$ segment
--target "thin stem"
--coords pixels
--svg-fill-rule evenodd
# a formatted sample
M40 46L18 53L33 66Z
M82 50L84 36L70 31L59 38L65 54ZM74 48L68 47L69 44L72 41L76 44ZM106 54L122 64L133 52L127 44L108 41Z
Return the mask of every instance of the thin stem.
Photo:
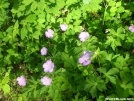
M108 5L104 3L105 9L103 17L103 26L104 24L105 20L104 22L106 13L108 6Z

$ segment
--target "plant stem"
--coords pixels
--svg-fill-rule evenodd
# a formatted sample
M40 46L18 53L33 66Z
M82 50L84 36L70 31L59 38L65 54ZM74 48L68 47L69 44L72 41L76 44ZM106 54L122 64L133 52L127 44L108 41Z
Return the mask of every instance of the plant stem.
M103 17L103 24L103 26L105 21L104 20L105 20L105 16L108 6L108 5L104 3L105 9Z

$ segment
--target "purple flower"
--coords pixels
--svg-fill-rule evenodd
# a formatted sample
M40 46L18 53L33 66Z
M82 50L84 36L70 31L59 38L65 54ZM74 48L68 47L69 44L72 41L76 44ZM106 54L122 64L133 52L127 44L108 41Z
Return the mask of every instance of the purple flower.
M68 29L68 25L64 24L60 24L60 27L62 31L66 31Z
M41 80L41 81L43 84L44 85L49 86L51 84L52 80L53 79L48 78L50 77L44 76Z
M47 53L47 48L45 47L44 46L41 50L41 55L46 55Z
M48 38L52 38L54 33L55 32L51 29L49 29L45 32L45 36Z
M54 67L54 63L50 60L52 59L48 60L47 59L46 63L43 64L44 72L53 72Z
M131 25L129 28L130 31L133 32L134 32L134 25Z
M84 51L83 55L79 58L79 63L80 63L84 66L86 66L91 63L91 52L87 51Z
M89 38L89 33L87 32L81 32L79 35L79 39L83 42Z
M25 86L26 84L26 78L23 76L21 76L17 78L18 84L19 85L21 86Z

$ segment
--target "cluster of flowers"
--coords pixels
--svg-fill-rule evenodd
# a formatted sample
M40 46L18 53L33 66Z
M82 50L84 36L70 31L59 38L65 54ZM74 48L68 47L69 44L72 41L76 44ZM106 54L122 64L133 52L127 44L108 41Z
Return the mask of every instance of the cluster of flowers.
M44 72L53 72L54 68L54 63L50 60L52 59L48 60L43 64ZM17 77L17 79L18 85L22 86L26 86L26 78L24 76L21 76ZM42 81L43 85L46 85L47 86L51 84L52 80L52 79L47 76L43 76L45 77L41 78L41 83ZM45 33L45 36L48 38L52 38L54 34L54 31L52 29L48 29ZM45 47L44 46L41 50L41 55L45 56L46 54L47 56L47 48ZM65 24L61 24L60 27L62 31L66 31L68 28L69 27Z
M50 60L52 59L48 60L43 64L44 72L53 72L54 68L54 63ZM43 85L46 85L47 86L51 84L52 80L52 79L46 76L45 75L42 79L41 77L41 83L42 81ZM17 78L18 84L21 86L25 86L26 84L26 78L23 76L21 76ZM45 47L44 46L41 50L41 54L44 55L48 54L47 53L47 48Z
M89 38L89 33L85 31L83 32L81 32L78 37L80 40L81 41L83 42ZM52 38L54 35L54 31L52 29L48 29L45 33L45 36L48 38ZM60 27L62 31L66 31L68 29L68 25L64 24L61 24Z
M49 73L53 72L54 68L54 63L50 60L52 59L48 60L43 64L44 72L51 72ZM52 80L52 79L46 76L44 76L41 80L41 82L44 83L42 84L47 86L51 84Z
M43 64L44 72L53 72L54 68L54 63L50 60L52 59L48 60ZM41 77L41 83L42 81L43 85L46 85L47 86L51 84L52 80L52 79L46 76L45 75L42 79ZM26 84L26 78L23 76L21 76L17 78L18 84L21 86L25 86ZM43 55L43 56L47 54L47 48L45 47L44 46L41 50L41 55Z
M83 55L79 58L79 63L83 65L84 66L85 66L91 63L91 52L89 51L84 51ZM51 72L49 73L53 72L54 68L54 63L50 60L52 59L48 60L43 64L44 72ZM82 43L83 42L86 41L89 37L89 33L85 31L83 32L81 32L78 37ZM47 86L51 84L52 80L52 79L47 76L43 76L45 77L41 78L41 83L42 81L43 85L46 85ZM23 86L27 85L26 84L26 78L23 76L21 76L17 78L18 84L18 85ZM54 31L52 29L48 29L45 33L45 36L48 38L52 38L54 35ZM68 29L68 25L64 24L62 24L61 23L60 28L62 31L66 31ZM45 56L46 54L47 56L47 48L45 47L44 46L41 50L41 55Z
M83 55L79 58L78 62L84 66L86 66L91 63L92 53L89 51L84 51ZM54 63L50 60L52 59L48 60L43 64L44 72L51 72L49 73L53 72L54 68ZM82 43L83 42L86 41L89 37L89 33L85 31L84 31L80 33L78 37ZM41 83L42 81L43 85L46 85L47 86L51 84L52 80L52 79L46 76L45 75L42 79L41 77ZM21 76L17 78L18 84L21 86L25 86L26 84L26 78L23 76ZM49 29L45 32L45 36L48 38L52 38L54 35L54 31L51 29ZM68 25L64 24L62 24L61 23L60 28L62 31L66 31L68 29ZM45 56L47 53L47 48L45 47L44 46L41 50L41 55ZM130 31L133 32L134 32L134 25L131 25L129 28Z

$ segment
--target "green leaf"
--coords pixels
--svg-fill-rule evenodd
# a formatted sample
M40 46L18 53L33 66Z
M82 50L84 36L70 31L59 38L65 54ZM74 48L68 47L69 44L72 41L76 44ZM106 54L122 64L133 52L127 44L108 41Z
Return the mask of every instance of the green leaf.
M39 31L35 31L32 35L33 38L38 39L39 39L39 37L41 34L41 32Z
M37 98L38 92L36 89L34 89L33 94L33 98Z
M20 96L17 101L23 101L22 97Z
M80 26L76 26L78 25L74 26L74 31L76 32L80 32L81 30Z
M112 17L116 15L116 12L112 12L111 11L110 16L112 16Z
M111 7L110 12L116 12L117 10L117 8L115 7Z
M69 84L67 83L65 83L61 85L61 91L63 91L69 89Z
M37 81L32 77L31 78L29 81L35 85L37 85Z
M15 38L18 33L18 31L19 25L18 20L17 20L14 25L13 32L13 33L12 37Z
M97 70L104 74L106 74L106 68L98 68Z
M76 63L67 55L69 54L67 54L63 52L62 51L62 55L61 55L64 62L65 60L65 65L67 65L67 67L74 66L72 67L76 67Z
M110 69L107 73L107 75L114 75L118 72L116 68L114 68Z
M101 10L102 5L101 7L100 4L103 0L91 0L90 4L89 5L92 13L93 12L97 12L100 8Z
M7 84L9 81L9 76L5 76L7 77L3 78L2 83L3 84Z
M14 50L13 49L9 49L7 50L8 54L13 55L14 55Z
M114 0L110 0L109 2L109 6L113 7L114 5L115 7L116 2Z
M91 87L90 92L93 98L97 96L97 90L96 86L92 86L94 87Z
M132 82L128 83L124 83L124 81L122 85L121 83L121 87L123 87L126 91L127 87L129 89L133 89L134 87Z
M120 39L124 40L125 38L125 34L121 34L119 35Z
M79 99L79 94L78 92L75 96L75 99L71 100L74 101L78 101Z
M105 96L102 94L101 93L97 99L97 101L105 101Z
M81 55L79 54L83 51L81 47L74 47L74 51L76 55Z
M24 11L26 9L25 5L20 5L18 10L20 11Z
M119 97L122 98L127 98L129 95L129 89L124 90L120 85L121 81L120 83L120 80L117 80L116 88L116 92Z
M0 3L0 9L2 10L4 8L8 8L9 4L10 5L7 1L1 0Z
M128 42L133 43L133 39L131 37L127 37Z
M106 73L106 68L102 67L104 68L99 68L98 71L99 71L105 75L107 80L108 78L110 82L114 84L116 84L116 80L114 76L118 71L116 68L111 69L107 72Z
M131 12L128 10L124 10L124 12L122 16L120 17L125 18L126 18L131 15Z
M35 1L33 0L23 0L22 3L26 5L28 5L32 3L33 2Z
M49 2L54 3L55 3L55 0L49 0Z
M114 59L120 56L120 54L116 54L118 55L115 55L111 58Z
M123 28L121 27L120 26L117 30L117 33L120 34L123 32Z
M102 2L102 0L91 0L89 3L89 4L83 4L82 8L80 9L84 12L88 11L88 12L97 12L98 10L101 9L102 6L100 6L100 4ZM86 3L86 2L85 2ZM87 3L88 3L88 2Z
M36 7L37 9L38 3L35 1L34 1L31 6L31 11L35 11Z
M58 8L58 9L62 9L65 5L65 1L63 0L56 0L56 4Z
M51 18L51 20L50 21L54 23L55 23L55 19L52 15Z
M61 95L59 90L55 90L55 94L53 98L53 101L61 101Z
M73 9L75 10L72 10L72 18L76 20L79 19L80 19L82 11L81 13L81 10L77 9L78 10Z
M45 20L44 18L40 18L36 21L40 24L42 24L46 21Z
M121 1L120 1L116 3L116 7L120 7L121 5Z
M121 46L121 42L119 38L115 41L115 46L118 47L116 46Z
M46 19L49 23L50 22L51 16L52 15L48 14L46 15Z
M83 0L84 5L85 4L89 4L91 0Z
M90 92L92 96L92 97L96 97L97 95L98 90L101 91L105 90L106 88L105 82L104 82L102 78L101 80L101 77L94 76L90 76L90 78L86 80L87 82L87 84L85 86L85 90Z
M110 55L109 53L105 59L111 61L112 59L113 54L111 53Z
M48 92L48 88L49 87L43 86L40 91L40 94L44 94Z
M78 0L67 0L66 3L67 6L69 6L78 2Z
M115 39L113 39L111 43L111 46L114 51L115 51L116 46L115 41Z
M133 90L129 90L129 95L130 95L134 96L134 94Z
M4 84L6 85L3 85L2 90L3 88L4 94L6 94L10 92L10 86L8 84Z
M26 26L28 31L32 33L33 33L33 30L31 26L29 25L31 24L27 24L27 26Z
M120 13L124 12L124 9L121 5L117 10L118 13Z
M107 76L109 79L111 83L116 84L116 78L112 76Z
M26 18L27 22L31 22L32 23L36 21L36 19L37 19L35 14L32 14L30 15Z
M26 37L28 32L26 28L27 27L23 27L21 30L21 38L22 40L26 38L24 37Z
M77 20L72 24L75 25L80 25L82 21L83 20Z
M58 18L57 20L58 21L56 22L63 23L63 19L62 18Z

